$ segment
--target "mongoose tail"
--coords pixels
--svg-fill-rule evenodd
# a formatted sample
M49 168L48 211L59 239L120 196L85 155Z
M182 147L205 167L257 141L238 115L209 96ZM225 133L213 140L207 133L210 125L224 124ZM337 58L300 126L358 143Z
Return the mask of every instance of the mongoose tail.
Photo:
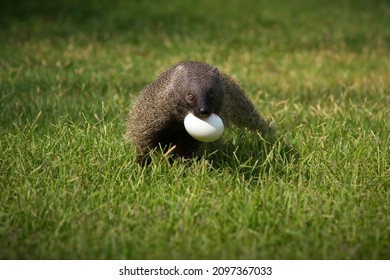
M246 97L243 89L230 77L222 73L222 80L223 80L226 92L225 91L224 109L223 114L227 116L225 118L229 122L241 128L248 128L249 130L258 132L262 135L269 133L272 129L268 121L264 119L261 115L256 109L250 100Z

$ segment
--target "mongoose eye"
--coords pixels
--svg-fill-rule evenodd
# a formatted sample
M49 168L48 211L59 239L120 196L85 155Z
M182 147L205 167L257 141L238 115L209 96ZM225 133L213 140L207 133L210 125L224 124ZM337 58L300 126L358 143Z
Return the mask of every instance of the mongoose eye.
M194 99L194 95L192 93L188 93L187 96L188 101L192 101Z
M214 93L210 93L209 96L210 99L213 99L214 97Z

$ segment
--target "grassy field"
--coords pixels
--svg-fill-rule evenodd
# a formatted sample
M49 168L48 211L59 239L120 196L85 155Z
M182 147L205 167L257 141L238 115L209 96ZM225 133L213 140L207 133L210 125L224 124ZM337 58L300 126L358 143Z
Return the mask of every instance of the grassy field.
M0 259L390 259L390 52L390 5L388 1L173 1L168 5L158 1L31 1L15 0L2 6L0 13ZM225 135L224 144L218 153L194 162L176 161L170 165L157 152L150 167L142 168L135 163L134 147L123 139L125 116L138 92L160 72L180 60L200 60L217 66L236 80L263 114L274 119L277 129L276 139L264 139L245 131L232 130Z

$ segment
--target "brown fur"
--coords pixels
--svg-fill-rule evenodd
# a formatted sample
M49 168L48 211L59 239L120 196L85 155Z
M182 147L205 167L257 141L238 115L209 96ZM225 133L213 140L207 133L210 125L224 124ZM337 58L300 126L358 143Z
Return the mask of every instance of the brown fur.
M270 131L269 123L258 113L253 105L246 97L243 90L228 76L222 73L216 68L202 62L182 62L173 66L144 88L130 110L128 118L128 129L125 137L136 144L137 162L142 163L147 162L149 152L160 146L165 149L175 146L173 150L174 154L181 157L200 156L208 143L202 143L189 136L184 127L184 118L190 112L200 117L215 113L220 116L226 127L232 124L239 127L243 127L265 134Z

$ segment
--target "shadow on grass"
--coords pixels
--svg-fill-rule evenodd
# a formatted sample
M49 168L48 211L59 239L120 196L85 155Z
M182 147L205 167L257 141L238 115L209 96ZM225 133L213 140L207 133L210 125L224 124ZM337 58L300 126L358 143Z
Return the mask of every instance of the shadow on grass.
M284 177L291 171L290 167L296 164L299 160L299 152L282 138L275 135L263 138L258 135L244 131L231 138L227 137L222 145L217 152L212 153L207 156L210 160L213 167L217 170L221 168L225 169L229 169L241 175L246 180L253 179L257 179L263 176L269 176Z
M209 143L202 158L189 158L185 159L177 157L173 154L166 156L166 150L159 148L150 153L150 163L144 166L138 166L146 172L154 172L154 170L160 170L160 172L170 172L174 165L175 174L185 176L187 168L201 166L206 167L208 174L211 170L221 174L227 172L242 180L253 182L265 178L285 178L287 177L294 178L294 167L298 164L300 157L298 150L288 143L282 137L274 135L263 138L259 135L245 131L247 130L230 133L220 142ZM129 149L134 148L129 146Z

